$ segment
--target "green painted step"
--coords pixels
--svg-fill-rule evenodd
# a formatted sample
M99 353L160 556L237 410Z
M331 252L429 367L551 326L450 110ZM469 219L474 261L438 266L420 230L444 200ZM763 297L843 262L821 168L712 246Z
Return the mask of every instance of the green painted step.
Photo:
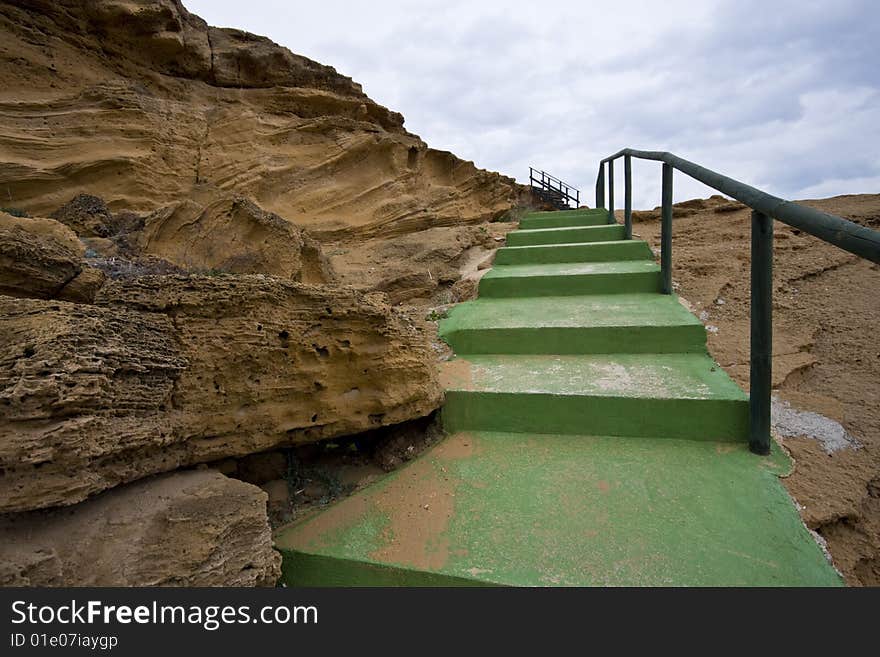
M609 213L605 210L590 210L586 211L565 211L542 213L529 213L520 220L519 229L534 229L560 227L605 225L609 224Z
M453 434L386 478L308 518L276 531L275 542L283 557L283 581L289 586L507 585L520 586L839 586L843 583L805 527L777 475L790 472L790 461L774 443L770 457L754 456L745 445L691 440L475 432Z
M446 391L443 419L445 429L450 432L472 430L676 438L727 441L747 441L749 424L748 397L707 354L626 354L616 353L608 355L482 355L463 356L444 364L440 381Z
M551 296L520 298L481 298L455 306L439 326L441 336L457 354L577 354L626 352L633 353L706 353L705 329L696 317L680 304L674 295L642 293L580 296Z
M480 280L479 293L481 297L515 297L557 295L605 294L661 291L660 267L652 260L636 260L616 262L539 264L510 266L495 266Z
M559 244L619 240L623 240L625 236L625 227L617 224L609 224L605 225L580 227L552 228L514 231L507 234L507 246L526 246L542 244Z
M599 242L577 243L555 245L511 246L499 248L493 264L500 265L543 264L573 262L605 262L631 260L653 259L653 254L647 243L641 240L614 240Z

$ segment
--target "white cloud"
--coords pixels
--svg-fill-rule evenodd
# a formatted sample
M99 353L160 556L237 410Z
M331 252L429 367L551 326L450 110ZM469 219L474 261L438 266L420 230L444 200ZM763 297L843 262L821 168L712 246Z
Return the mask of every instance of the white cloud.
M406 1L291 3L285 0L252 0L245 6L233 0L184 0L187 7L213 24L237 27L258 33L355 78L373 99L404 114L408 128L432 145L523 180L531 163L579 186L591 202L598 160L624 146L673 152L786 198L877 190L880 169L880 22L870 1L716 0L703 2L628 0L605 3L485 1ZM640 162L635 167L635 207L652 207L659 202L659 166ZM709 195L708 188L677 174L675 199ZM622 166L618 166L618 189L622 189Z

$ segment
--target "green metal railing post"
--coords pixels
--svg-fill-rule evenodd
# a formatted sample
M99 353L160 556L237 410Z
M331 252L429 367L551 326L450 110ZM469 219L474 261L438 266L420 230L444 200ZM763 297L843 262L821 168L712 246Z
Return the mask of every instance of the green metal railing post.
M597 178L595 196L596 200L595 205L596 209L603 208L605 204L604 191L604 178L605 166L603 162L599 168L599 172Z
M631 155L624 155L624 162L625 191L624 204L625 239L629 240L632 239L632 187L631 164Z
M614 208L615 195L614 192L614 159L608 162L608 191L609 199L608 197L609 211L609 223L615 223Z
M750 366L750 430L749 445L752 452L762 455L770 454L771 393L772 379L772 265L773 243L773 219L758 211L751 211L751 265Z
M672 294L672 226L673 170L671 165L664 163L662 167L662 179L661 240L661 267L662 289L663 294Z

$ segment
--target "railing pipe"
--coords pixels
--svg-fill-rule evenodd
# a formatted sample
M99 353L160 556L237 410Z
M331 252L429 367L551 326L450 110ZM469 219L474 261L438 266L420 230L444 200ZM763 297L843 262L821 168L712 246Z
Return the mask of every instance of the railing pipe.
M750 321L750 426L749 446L752 452L763 455L770 454L770 437L772 369L772 265L773 243L773 219L758 211L753 211L751 217L751 288Z
M614 214L615 210L614 203L615 199L614 186L614 160L608 162L608 185L609 223L615 223L615 218Z
M625 180L624 209L625 239L629 240L632 239L632 190L631 167L631 155L624 155L624 176Z
M605 166L603 161L599 167L599 172L597 178L595 196L596 200L595 205L596 209L604 208L605 204L604 191L604 176Z
M728 196L772 218L804 231L847 251L876 263L880 263L880 233L837 216L779 198L667 152L643 151L632 149L624 149L600 162L600 168L608 161L625 155L663 162Z
M664 163L662 167L662 197L661 220L661 270L662 292L666 294L672 294L672 218L673 210L672 206L673 192L673 170L671 165Z

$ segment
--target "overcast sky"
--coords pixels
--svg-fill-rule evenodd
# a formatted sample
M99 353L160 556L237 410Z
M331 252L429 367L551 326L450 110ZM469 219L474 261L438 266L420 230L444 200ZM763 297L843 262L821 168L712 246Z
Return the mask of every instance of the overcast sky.
M876 0L617 0L570 2L551 0L518 1L398 0L293 2L288 0L183 0L188 9L214 25L244 29L264 36L355 79L372 99L404 114L407 129L421 136L431 147L448 150L483 167L527 181L530 164L543 169L587 191L590 206L598 160L626 146L651 150L666 150L792 200L848 193L880 193L880 2ZM634 165L634 206L644 208L659 205L659 163ZM676 173L675 200L708 196L708 189ZM622 166L618 166L618 190L622 190Z

